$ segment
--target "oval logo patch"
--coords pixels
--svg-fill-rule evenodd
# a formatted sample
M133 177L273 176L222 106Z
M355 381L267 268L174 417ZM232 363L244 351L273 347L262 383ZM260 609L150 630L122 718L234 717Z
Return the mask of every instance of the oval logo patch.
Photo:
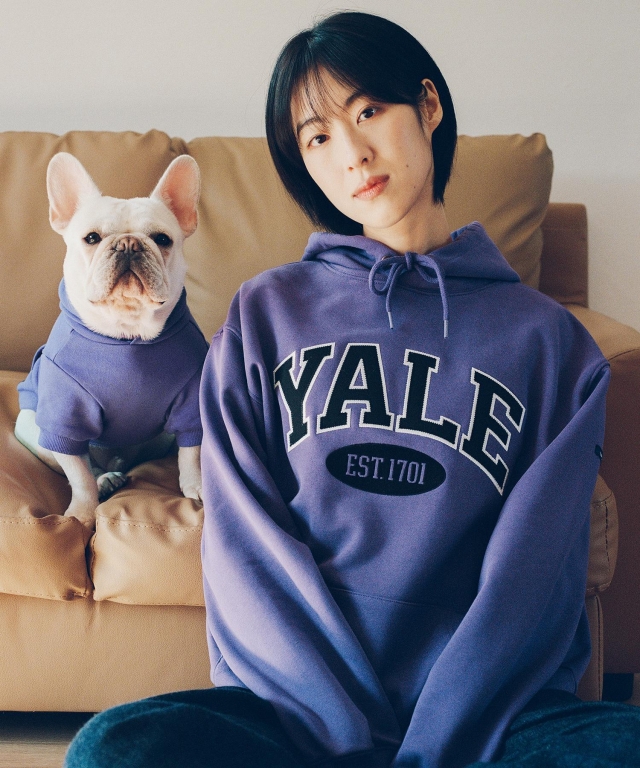
M444 482L446 475L445 469L438 461L419 451L401 446L373 443L364 443L342 447L329 454L326 460L326 466L331 475L342 483L357 489L383 495L404 496L421 494L435 489Z

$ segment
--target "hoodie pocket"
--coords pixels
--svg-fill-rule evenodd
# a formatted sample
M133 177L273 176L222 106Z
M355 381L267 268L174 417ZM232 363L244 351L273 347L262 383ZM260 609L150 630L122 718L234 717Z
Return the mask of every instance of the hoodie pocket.
M463 617L459 611L437 604L405 602L332 587L331 591L335 600L360 643L378 676L402 725L407 726L419 695L435 662L456 630Z

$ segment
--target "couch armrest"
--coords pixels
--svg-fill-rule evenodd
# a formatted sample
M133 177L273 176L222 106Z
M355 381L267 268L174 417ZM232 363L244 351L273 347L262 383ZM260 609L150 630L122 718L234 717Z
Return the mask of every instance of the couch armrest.
M620 537L616 571L610 588L601 595L604 615L604 672L640 673L640 591L637 586L640 582L640 454L640 332L592 310L576 305L567 305L567 309L587 328L611 365L611 381L607 398L607 410L603 460L600 473L615 495L619 515Z
M590 518L591 529L590 534L590 545L587 587L587 596L592 596L603 592L610 586L616 565L618 548L618 523L617 504L614 494L599 474L591 501Z
M588 305L588 252L586 207L582 204L572 203L550 203L542 224L543 243L539 290L562 304Z

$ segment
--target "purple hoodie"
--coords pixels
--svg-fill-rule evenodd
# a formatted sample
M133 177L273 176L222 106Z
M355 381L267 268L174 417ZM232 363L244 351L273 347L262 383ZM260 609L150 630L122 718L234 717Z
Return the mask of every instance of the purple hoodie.
M591 653L584 603L589 539L589 503L601 457L608 365L588 333L565 309L540 293L522 285L479 223L453 233L453 242L427 255L396 256L380 243L361 237L314 234L301 262L269 270L241 286L223 328L215 335L203 370L201 404L204 432L202 461L205 511L203 562L209 646L215 685L243 685L273 704L286 730L314 766L348 766L354 752L371 768L453 768L496 757L507 725L539 689L552 688L574 692Z
M160 334L152 340L132 339L117 339L96 333L85 326L68 299L63 279L59 289L61 312L45 345L37 351L28 378L18 385L20 408L36 410L36 423L41 429L39 444L47 449L65 454L82 454L87 452L89 443L112 447L134 445L152 438L164 430L175 434L178 446L199 446L202 438L198 399L201 368L207 352L207 343L189 311L184 290Z

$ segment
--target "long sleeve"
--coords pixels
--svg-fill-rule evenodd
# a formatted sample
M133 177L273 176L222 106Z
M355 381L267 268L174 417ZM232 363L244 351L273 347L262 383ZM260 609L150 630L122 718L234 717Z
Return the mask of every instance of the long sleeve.
M547 686L574 690L577 680L569 667L572 659L586 658L589 639L584 600L589 540L589 502L599 465L598 455L604 432L604 404L609 375L606 365L596 372L586 392L582 392L570 419L528 466L506 499L484 557L477 595L471 607L432 668L422 690L401 747L393 763L394 768L457 768L475 760L493 760L507 725L537 691Z
M367 767L388 766L401 738L394 711L365 654L325 584L308 546L301 539L282 492L287 476L286 455L277 467L277 450L269 441L282 438L282 427L275 414L273 403L262 402L261 393L250 390L248 381L252 373L244 359L240 337L227 326L213 340L204 368L201 389L201 411L204 431L202 459L205 518L202 549L207 625L214 681L241 684L272 703L289 734L310 761L328 767L341 756L364 751Z

